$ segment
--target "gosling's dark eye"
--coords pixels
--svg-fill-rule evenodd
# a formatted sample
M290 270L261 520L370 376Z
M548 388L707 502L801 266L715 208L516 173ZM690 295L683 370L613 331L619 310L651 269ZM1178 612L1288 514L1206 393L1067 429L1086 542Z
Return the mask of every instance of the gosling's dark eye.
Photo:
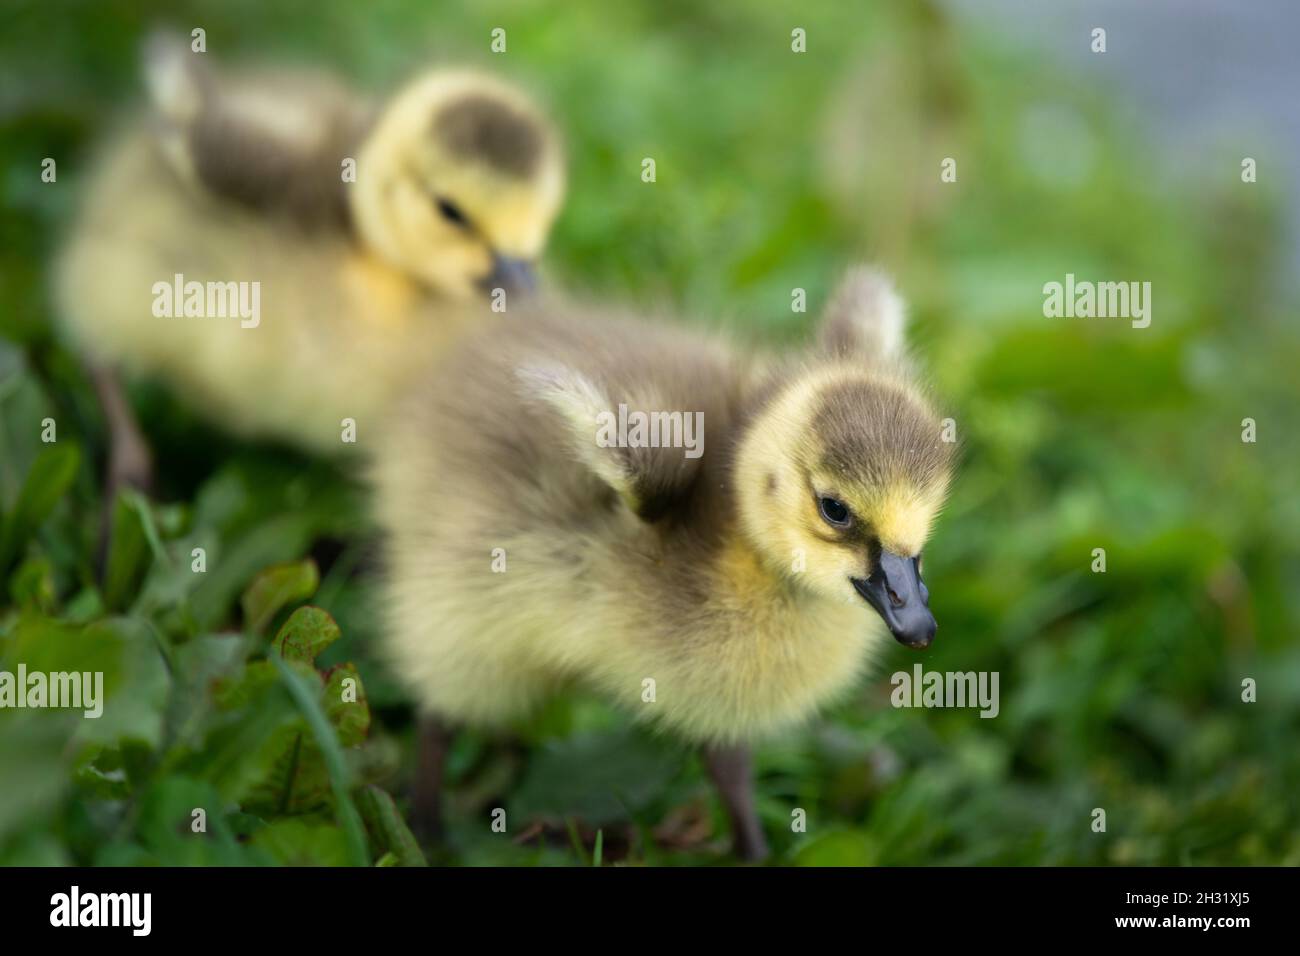
M833 526L841 528L847 527L851 523L852 515L848 507L838 500L829 496L820 496L819 501L819 509L822 517Z
M437 208L444 218L456 225L462 227L468 227L468 219L456 204L445 198L439 197L436 200Z

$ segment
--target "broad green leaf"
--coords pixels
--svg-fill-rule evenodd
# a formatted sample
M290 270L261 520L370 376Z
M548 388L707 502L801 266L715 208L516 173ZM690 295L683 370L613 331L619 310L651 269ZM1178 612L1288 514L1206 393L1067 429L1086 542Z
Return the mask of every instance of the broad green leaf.
M190 540L208 548L208 568L189 595L189 607L199 630L214 630L227 620L231 610L257 574L275 563L299 561L315 540L325 535L342 536L354 533L359 526L360 509L354 493L330 466L267 456L239 455L226 463L204 483L195 500Z
M362 822L350 795L351 787L351 775L335 735L316 698L318 684L307 680L294 669L293 663L279 658L272 658L285 686L305 718L321 751L328 769L334 793L336 814L346 839L348 859L351 865L368 866L371 859Z
M210 728L199 749L179 756L176 769L212 783L226 800L241 801L274 778L277 765L297 734L304 729L302 716L270 662L257 662L247 666L239 678L220 682L215 694L219 712L209 722ZM312 670L307 677L319 684L319 679Z
M266 853L283 866L346 866L353 862L349 857L349 845L345 834L337 827L328 824L312 823L296 819L275 820L256 832L251 841L254 848Z
M161 744L164 710L170 685L169 671L150 627L138 619L112 618L81 626L29 615L22 617L7 638L0 638L0 668L13 672L22 664L28 673L67 674L66 691L81 690L81 706L62 711L46 710L41 713L76 713L75 739L78 745L93 744L111 746L134 740L152 748ZM88 710L98 716L84 716Z
M244 801L250 812L276 815L309 813L327 807L331 801L332 785L325 758L313 736L303 726L283 735L281 748L263 782L251 790ZM354 666L348 664L333 668L321 690L320 703L342 746L351 747L363 743L370 723L370 715L363 688ZM308 669L306 662L294 661L305 682L321 684L321 675ZM270 668L270 664L260 661L255 668ZM344 683L350 678L357 682L349 687Z
M61 800L71 785L71 761L65 747L81 718L66 711L13 710L0 708L0 802L0 846L11 836L42 828L59 807Z
M293 816L329 810L332 797L332 786L325 760L304 722L299 722L277 738L278 750L264 780L249 790L241 804L246 811L266 817Z
M269 661L257 660L249 663L235 674L218 680L213 689L215 703L224 710L230 711L247 706L277 684L279 680L276 670Z
M346 747L360 745L364 740L370 727L371 717L368 703L359 673L354 664L346 663L333 668L328 672L324 694L324 705L327 716L337 733L340 744Z
M75 865L64 842L51 833L30 831L20 835L7 847L0 851L0 867L63 867Z
M306 550L312 539L312 528L297 515L292 514L270 519L251 530L223 543L219 554L209 553L208 569L190 595L189 602L196 625L202 629L215 629L227 619L231 607L258 572L277 562L291 562Z
M239 679L245 672L244 661L247 644L241 635L199 635L178 646L173 655L174 680L177 686L167 710L167 724L172 741L182 746L198 746L217 707L217 696L224 688L228 693L239 684Z
M526 777L513 794L510 814L520 820L540 817L556 821L572 813L593 827L624 820L662 795L685 762L679 749L667 746L637 728L624 727L612 732L590 733L545 744L532 756Z
M278 632L272 644L272 652L286 660L313 664L317 656L341 636L338 625L328 613L316 607L306 606L298 609L292 614Z
M117 746L133 741L155 750L162 742L166 708L172 686L171 675L154 634L146 622L135 618L113 618L87 625L84 632L84 640L120 646L120 680L115 686L105 681L103 712L99 718L82 720L75 738L81 743Z
M183 776L163 776L141 796L136 828L137 838L161 866L232 866L272 863L269 855L241 845L226 818L224 801L216 789L208 783Z
M244 593L241 602L246 629L252 633L261 634L279 611L290 604L310 598L319 585L319 572L314 560L308 559L303 561L283 563L268 568L259 573Z

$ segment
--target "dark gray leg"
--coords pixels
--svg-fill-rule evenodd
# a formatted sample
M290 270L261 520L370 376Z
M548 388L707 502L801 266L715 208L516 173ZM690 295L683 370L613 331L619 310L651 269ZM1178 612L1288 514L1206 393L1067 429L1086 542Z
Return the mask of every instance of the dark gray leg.
M134 415L117 375L110 369L100 366L91 366L88 371L108 426L110 442L106 484L115 497L116 491L123 487L131 487L146 492L150 491L153 481L153 472L151 451Z
M417 742L418 754L416 776L413 784L411 810L413 833L425 845L440 842L444 832L442 812L442 793L445 764L454 733L437 717L421 717L417 727Z
M743 860L751 862L762 861L769 853L755 807L752 785L752 770L749 749L744 747L713 747L705 748L702 754L706 770L718 791L732 826L734 853Z

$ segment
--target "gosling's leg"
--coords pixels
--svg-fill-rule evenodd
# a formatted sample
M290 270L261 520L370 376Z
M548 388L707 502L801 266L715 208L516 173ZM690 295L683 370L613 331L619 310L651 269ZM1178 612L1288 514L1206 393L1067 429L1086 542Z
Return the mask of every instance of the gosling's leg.
M442 796L444 769L454 732L435 716L420 717L417 729L418 758L411 803L412 829L419 840L426 845L440 842L444 833L442 810Z
M116 373L107 367L91 365L89 372L98 400L108 425L110 442L107 476L107 483L114 492L121 487L130 487L147 492L153 485L153 467L151 451L135 417Z
M101 515L98 554L101 575L105 568L116 500L119 490L129 487L148 493L153 486L153 467L151 451L131 408L118 377L112 369L91 364L87 369L109 430L109 448L104 485L104 497Z
M745 747L715 747L705 748L703 758L707 772L718 791L732 826L734 853L743 860L754 862L767 858L768 850L754 803L750 751Z

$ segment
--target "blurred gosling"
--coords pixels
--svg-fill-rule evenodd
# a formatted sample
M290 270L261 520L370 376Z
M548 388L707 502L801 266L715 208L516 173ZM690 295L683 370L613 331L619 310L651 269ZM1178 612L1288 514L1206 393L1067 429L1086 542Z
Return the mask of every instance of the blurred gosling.
M559 134L517 88L485 74L454 70L426 71L376 108L332 77L309 72L217 70L185 44L156 38L146 47L145 68L153 109L127 126L108 147L87 185L83 208L58 258L55 289L62 320L89 361L112 434L110 482L147 483L148 452L112 373L116 368L161 379L220 426L240 436L270 438L322 453L363 446L412 371L461 327L483 317L489 293L512 295L526 289L565 192ZM206 316L185 315L190 289L199 289ZM344 418L355 423L356 446L345 442Z

